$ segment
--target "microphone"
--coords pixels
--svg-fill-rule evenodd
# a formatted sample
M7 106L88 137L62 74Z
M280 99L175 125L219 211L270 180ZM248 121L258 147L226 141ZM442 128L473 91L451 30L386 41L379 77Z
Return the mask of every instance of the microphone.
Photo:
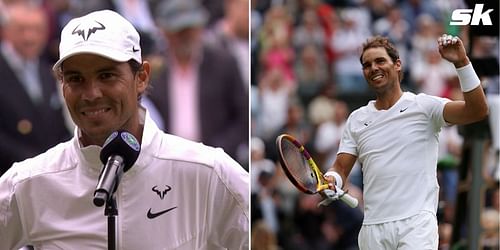
M130 133L124 130L119 130L112 133L106 140L100 154L100 159L104 166L101 172L94 195L93 204L99 207L103 206L112 196L116 190L121 178L122 174L132 167L139 155L140 149L140 145L136 138Z

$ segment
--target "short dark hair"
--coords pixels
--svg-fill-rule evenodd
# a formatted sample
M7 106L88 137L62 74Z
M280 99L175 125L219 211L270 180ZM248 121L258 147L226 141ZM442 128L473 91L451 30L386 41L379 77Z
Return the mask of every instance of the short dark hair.
M132 59L128 61L128 63L130 67L133 74L137 73L138 71L142 70L142 63L140 63Z
M398 59L400 59L399 53L396 47L391 43L387 37L377 36L374 37L370 38L363 44L362 48L362 52L360 56L360 63L363 64L362 59L363 56L365 51L371 48L378 48L380 47L384 48L394 64ZM399 73L399 81L401 81L403 77L403 74L401 70Z
M386 51L393 62L394 64L398 58L400 60L399 53L394 45L390 42L388 38L379 36L376 36L369 39L363 44L362 51L360 58L360 62L362 63L362 57L364 53L367 49L374 48L383 47Z
M132 59L126 62L129 64L129 65L134 76L137 72L144 70L143 69L143 64L136 61ZM142 96L147 94L149 89L150 85L148 85L148 89L145 90L142 94L138 96L138 97L139 102L142 98Z

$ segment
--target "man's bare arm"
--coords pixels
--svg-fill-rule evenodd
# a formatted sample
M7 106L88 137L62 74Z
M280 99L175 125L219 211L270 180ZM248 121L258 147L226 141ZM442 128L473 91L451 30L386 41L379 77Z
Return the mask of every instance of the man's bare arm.
M463 93L464 101L452 101L447 103L444 108L443 115L446 122L453 124L466 124L471 123L482 120L487 116L488 112L488 108L483 90L481 86L469 92Z
M464 101L454 101L450 102L445 105L443 114L445 121L454 124L465 124L475 122L484 119L488 113L488 108L484 92L481 86L480 81L473 69L462 42L459 38L444 34L444 35L438 38L439 52L444 59L454 64L460 81L460 85L463 93Z
M335 172L339 174L342 180L342 184L345 184L348 176L352 169L357 159L357 157L353 155L345 153L339 153L333 165L328 171L329 172ZM335 183L337 182L333 176L328 176L328 175L324 178L326 178L328 182L334 184L338 186L339 183ZM340 186L338 187L342 188L344 187Z

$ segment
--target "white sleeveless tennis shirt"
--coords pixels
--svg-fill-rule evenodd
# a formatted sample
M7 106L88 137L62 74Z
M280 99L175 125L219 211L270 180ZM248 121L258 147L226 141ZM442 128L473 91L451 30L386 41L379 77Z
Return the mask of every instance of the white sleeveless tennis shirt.
M374 105L375 101L371 101L366 105L354 111L349 117L340 144L339 153L347 153L357 156L362 166L364 191L364 224L375 224L404 219L417 214L421 211L437 212L439 186L437 182L436 169L438 150L438 134L442 126L446 125L443 115L444 105L450 100L424 94L414 94L406 91L399 100L389 110L377 110Z

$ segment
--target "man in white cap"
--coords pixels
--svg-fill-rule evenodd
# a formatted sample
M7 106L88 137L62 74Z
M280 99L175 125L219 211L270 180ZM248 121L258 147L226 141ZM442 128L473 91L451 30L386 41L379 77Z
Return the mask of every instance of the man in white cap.
M139 101L147 89L150 73L150 64L142 59L138 33L128 21L115 12L104 10L71 20L61 32L60 58L53 68L60 80L65 101L76 127L72 140L62 143L35 157L16 164L0 178L0 249L16 249L28 244L33 245L35 249L105 249L108 243L107 222L103 207L97 207L91 203L102 166L99 157L102 146L111 133L118 130L127 130L138 139L142 148L137 160L131 168L124 173L114 195L119 210L116 226L116 249L247 249L249 228L248 195L248 173L222 150L206 146L164 133L157 128Z

